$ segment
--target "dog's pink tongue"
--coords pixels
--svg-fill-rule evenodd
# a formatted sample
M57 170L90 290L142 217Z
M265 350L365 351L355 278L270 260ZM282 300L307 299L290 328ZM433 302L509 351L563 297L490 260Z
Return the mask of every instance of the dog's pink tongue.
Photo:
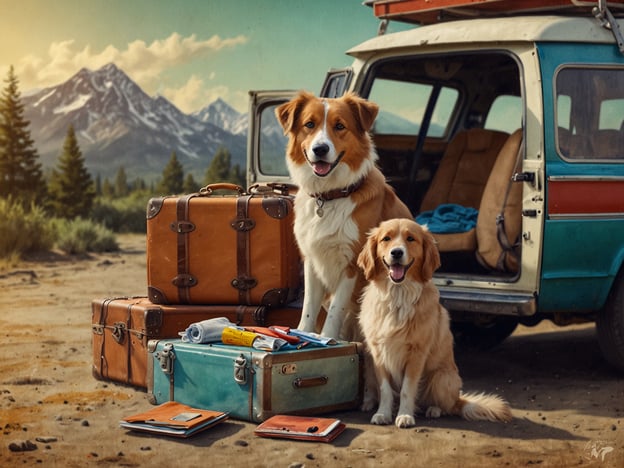
M403 280L405 273L405 269L403 265L395 264L397 265L391 265L389 271L390 269L390 276L393 281L398 282Z
M331 164L324 162L316 162L312 164L313 171L314 169L315 174L322 176L326 175L330 172L331 168Z

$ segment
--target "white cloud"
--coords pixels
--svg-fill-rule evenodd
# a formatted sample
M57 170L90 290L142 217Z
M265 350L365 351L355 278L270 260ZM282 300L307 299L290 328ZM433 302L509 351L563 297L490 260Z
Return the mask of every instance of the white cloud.
M192 75L184 85L178 88L166 88L160 93L165 97L176 105L181 111L188 113L198 110L206 105L206 92L203 81L195 75Z
M111 45L100 51L95 51L87 44L81 51L71 39L50 44L46 57L31 55L23 57L15 67L16 75L19 77L22 89L37 88L59 84L84 67L94 70L112 62L122 69L143 88L149 90L157 87L157 83L162 73L174 67L178 67L221 50L233 48L246 43L248 39L244 34L230 38L221 38L217 34L206 40L198 40L194 34L184 38L179 33L172 33L168 38L155 40L150 45L141 40L132 41L123 51ZM185 86L191 92L195 82L192 77Z
M178 88L170 87L163 89L161 94L176 105L182 112L191 113L200 110L219 98L225 101L240 112L246 112L248 100L248 95L243 92L233 92L226 86L218 86L207 88L203 80L193 74L185 84Z

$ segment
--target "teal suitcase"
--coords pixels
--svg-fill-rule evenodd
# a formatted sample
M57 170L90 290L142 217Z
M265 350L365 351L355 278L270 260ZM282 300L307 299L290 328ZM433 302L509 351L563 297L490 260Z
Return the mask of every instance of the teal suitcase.
M251 348L221 344L194 344L176 340L151 340L148 344L148 361L147 384L150 403L159 404L173 400L190 406L227 412L233 418L256 422L262 421L276 414L316 414L356 408L361 403L362 376L361 367L361 344L344 342L331 346L272 352L266 352Z

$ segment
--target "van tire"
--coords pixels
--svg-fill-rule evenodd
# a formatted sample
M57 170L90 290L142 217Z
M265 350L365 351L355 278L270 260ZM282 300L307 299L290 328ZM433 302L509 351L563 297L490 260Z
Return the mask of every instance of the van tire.
M598 313L596 321L596 328L600 347L605 360L617 369L624 372L624 274L620 274L614 284L612 292L604 308Z
M518 324L518 319L514 317L500 316L486 322L453 321L451 324L451 329L457 346L465 349L488 350L503 342L506 338L510 336L516 328Z

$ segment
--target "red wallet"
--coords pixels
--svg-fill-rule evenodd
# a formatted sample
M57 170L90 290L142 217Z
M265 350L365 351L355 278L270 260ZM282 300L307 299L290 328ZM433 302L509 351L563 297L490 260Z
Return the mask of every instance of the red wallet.
M347 426L338 419L302 416L282 415L275 415L257 426L254 432L257 436L323 442L332 442Z

